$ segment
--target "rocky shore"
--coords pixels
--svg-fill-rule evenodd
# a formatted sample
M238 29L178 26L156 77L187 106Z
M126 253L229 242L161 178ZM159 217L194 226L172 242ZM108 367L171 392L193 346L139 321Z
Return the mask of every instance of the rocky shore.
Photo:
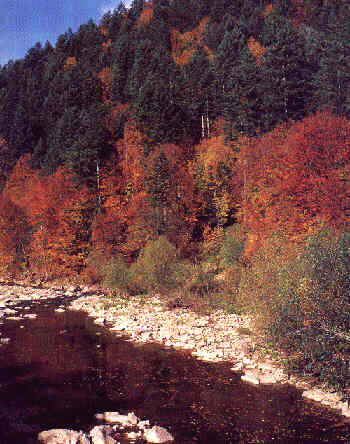
M125 298L111 298L101 291L87 287L81 288L77 286L41 288L41 284L35 287L2 283L0 287L0 323L3 318L22 319L29 315L17 313L13 306L20 301L28 301L28 307L31 301L50 299L64 296L73 298L69 306L69 310L81 310L93 317L96 324L103 325L116 335L126 337L133 342L156 342L168 347L186 350L198 359L213 362L225 361L232 363L232 371L240 374L242 380L250 384L291 384L303 390L303 397L335 409L346 418L350 418L350 410L347 404L343 402L337 394L329 393L305 381L301 381L292 376L287 376L277 362L270 359L261 360L254 355L254 336L249 333L253 330L253 320L246 316L230 314L217 310L209 314L202 315L185 308L172 307L158 295L148 297L144 299L139 297ZM58 442L51 439L57 433L75 433L74 438L61 442L74 442L113 443L117 442L103 427L112 427L105 424L100 426L96 436L104 436L105 441L93 441L93 436L71 431L46 431L42 437L42 442ZM157 431L162 433L158 426L129 431L134 438L151 439ZM0 336L0 346L7 343L8 339ZM57 313L64 312L65 308L61 307L56 310ZM108 429L111 433L117 429L113 427ZM166 442L164 441L149 441L147 442Z
M241 380L253 385L290 384L303 390L303 397L334 409L347 418L350 418L350 409L347 403L341 401L339 394L327 392L307 381L302 381L291 375L287 375L275 360L270 359L260 360L254 354L254 337L249 334L253 326L253 320L247 316L226 313L221 310L217 310L209 315L201 315L184 308L169 309L167 304L158 296L148 297L146 301L137 297L113 301L93 295L85 295L71 302L70 309L75 310L83 310L95 319L95 323L106 326L116 334L128 335L129 339L134 342L143 342L154 341L172 348L187 349L195 358L210 362L232 361L232 371L241 374Z
M149 443L171 443L175 439L165 428L154 425L151 429L149 420L141 420L132 412L126 415L122 415L117 412L103 412L105 413L95 415L97 420L101 420L104 424L93 427L87 434L80 431L76 431L63 429L54 429L41 432L38 437L39 442L45 444L67 443L72 444L118 444L118 439L129 440L136 440L141 439Z

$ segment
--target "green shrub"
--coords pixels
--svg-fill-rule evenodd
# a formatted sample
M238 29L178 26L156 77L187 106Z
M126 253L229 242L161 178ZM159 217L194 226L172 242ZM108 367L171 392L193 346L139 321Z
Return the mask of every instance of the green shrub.
M209 267L209 270L206 263L191 264L193 265L189 268L189 272L185 281L184 282L184 288L191 293L199 296L203 298L210 293L214 293L218 287L218 282L214 279L215 273Z
M218 254L218 257L220 266L225 268L235 266L238 262L242 254L244 249L245 239L245 234L239 224L236 224L225 229L223 243Z
M129 291L129 286L130 274L129 269L127 265L122 258L113 258L110 262L103 266L101 273L103 277L103 281L105 285L112 288L117 289L124 291Z
M180 265L178 262L178 256L176 247L167 240L165 236L160 236L157 240L148 242L141 252L135 264L133 264L130 270L130 279L132 284L141 291L150 291L165 292L176 287L179 283L178 279L179 277L178 269Z
M282 282L295 282L297 272L294 265L295 258L299 253L294 244L291 244L283 233L276 233L270 239L265 242L265 246L259 249L249 262L249 266L243 269L239 286L239 293L237 297L237 303L242 311L252 312L257 319L258 325L264 326L272 321L275 308L280 303L280 288Z
M315 377L321 382L343 393L349 387L350 371L350 233L345 232L338 234L328 229L324 229L308 239L302 252L295 255L294 259L285 251L291 252L281 243L279 250L276 239L258 253L254 259L250 270L242 281L241 296L251 290L249 308L254 310L264 321L267 338L274 346L283 350L286 357L286 363L291 370ZM254 300L257 305L251 307Z

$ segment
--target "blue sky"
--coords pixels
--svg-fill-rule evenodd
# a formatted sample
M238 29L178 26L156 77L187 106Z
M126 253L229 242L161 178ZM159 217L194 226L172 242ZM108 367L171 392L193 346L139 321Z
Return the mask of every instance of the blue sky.
M9 59L15 60L24 57L27 51L38 42L44 43L49 40L54 46L58 36L67 31L70 26L75 32L81 24L86 23L91 17L97 24L104 13L117 7L121 0L0 0L0 65L6 64ZM123 1L126 6L130 4L129 0Z

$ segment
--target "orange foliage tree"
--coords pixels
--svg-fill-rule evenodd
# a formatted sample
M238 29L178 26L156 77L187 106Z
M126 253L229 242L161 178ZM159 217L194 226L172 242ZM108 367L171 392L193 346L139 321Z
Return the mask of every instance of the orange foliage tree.
M29 227L25 213L11 200L7 194L1 196L0 203L0 273L15 273L23 269L23 267L26 263L27 247L29 236Z
M102 251L107 261L112 255L123 254L127 260L133 256L144 244L149 236L140 228L147 219L143 214L147 205L146 196L144 191L143 136L136 128L132 120L126 124L123 138L115 144L116 148L115 158L111 160L101 172L101 193L102 207L93 222L91 238L92 242L92 253L99 255ZM142 234L135 235L140 229Z
M270 3L266 5L263 11L263 16L265 17L269 16L272 12L274 7L272 3Z
M95 206L95 199L87 188L83 187L79 188L73 183L71 173L61 170L50 176L43 176L36 170L32 170L30 166L30 156L25 156L18 161L7 182L3 195L11 198L14 206L19 208L26 216L26 220L30 226L31 235L28 241L26 253L30 269L36 273L47 278L79 273L83 267L88 248L89 236L89 226L92 212Z
M265 52L265 46L261 45L259 41L255 40L253 36L251 36L248 40L247 44L248 46L249 51L251 52L255 59L258 66L261 66L262 62L262 58Z
M28 205L27 213L34 229L32 240L30 246L29 260L32 270L46 277L52 277L75 274L80 272L84 266L87 253L89 237L89 224L95 201L86 187L78 189L73 182L70 174L63 170L58 170L54 175L47 177L39 177L35 174L30 182L30 191L27 197Z
M113 79L113 75L112 71L110 67L104 67L101 71L98 76L102 84L103 95L103 99L106 104L110 104L111 102L112 85Z
M349 222L350 197L349 193L350 151L350 123L347 119L335 116L327 112L320 112L306 118L300 122L280 126L260 138L253 139L242 148L238 163L241 173L242 193L242 208L240 216L250 230L253 242L258 243L275 232L282 231L294 239L301 239L324 223L337 228Z
M208 17L204 17L201 21L199 25L191 31L186 32L182 33L175 29L171 30L171 35L172 55L174 62L180 65L184 66L194 54L199 47L203 47L207 53L210 60L214 59L211 51L208 47L201 44L201 40L204 29L209 19Z
M223 133L207 139L203 139L200 144L195 147L196 154L194 159L190 164L190 170L198 191L200 192L202 203L202 209L210 225L218 225L222 226L231 222L240 200L239 183L236 183L236 163L237 153L235 150L235 145L225 142Z
M201 203L196 194L196 190L186 162L186 152L180 147L174 144L163 144L156 147L148 158L145 171L148 195L148 200L151 204L155 220L156 234L166 234L173 244L177 246L183 254L188 252L193 233L198 220L198 216L200 211Z
M153 3L150 1L146 1L148 2L145 2L144 6L138 21L138 27L142 27L146 25L151 19L153 15Z
M65 62L64 66L64 70L66 71L70 69L75 68L77 65L77 61L75 57L68 57Z
M125 126L124 137L116 143L116 155L101 172L101 198L103 203L100 211L95 217L91 228L92 253L106 261L110 260L114 256L123 256L127 263L134 259L142 247L150 240L154 240L164 230L171 241L184 253L188 252L192 237L192 233L197 222L198 207L195 195L192 178L187 169L188 147L181 147L171 144L149 146L147 138L138 130L130 119Z

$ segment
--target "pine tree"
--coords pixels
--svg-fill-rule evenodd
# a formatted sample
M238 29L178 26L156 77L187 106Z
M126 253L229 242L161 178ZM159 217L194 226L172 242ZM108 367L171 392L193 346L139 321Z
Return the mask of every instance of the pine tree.
M313 105L315 109L322 109L327 108L339 115L345 115L350 117L350 94L349 90L350 80L350 49L339 41L332 40L327 42L326 49L320 61L320 69L314 74L313 81L314 94L313 99Z
M244 49L241 54L235 65L232 69L228 77L228 90L224 98L225 107L224 108L224 117L227 123L226 128L226 134L230 140L237 138L240 135L255 136L258 132L261 125L261 111L262 105L258 87L260 80L260 71L253 56L248 49Z
M185 96L187 115L190 120L192 129L191 134L194 139L198 141L200 137L210 136L210 122L217 117L216 104L211 94L213 89L214 77L207 54L203 49L199 49L191 58L184 68L186 87L186 92Z
M130 34L128 34L128 29L124 29L124 33L120 32L119 37L114 46L113 56L112 63L112 69L114 76L113 87L113 99L118 102L125 103L127 102L128 96L127 98L126 86L130 71L133 65L133 50L132 39Z
M154 57L155 47L151 40L147 39L142 39L138 44L135 50L134 62L130 73L128 76L126 88L127 88L127 95L132 100L136 98L146 78L150 71L156 69Z
M170 170L169 163L163 151L161 150L157 154L152 163L150 172L146 180L151 207L155 209L156 225L157 234L163 234L166 230L166 209L168 206L168 202L170 187Z
M140 89L133 106L133 116L138 128L150 138L153 142L158 143L175 142L180 140L185 132L186 116L183 104L183 96L184 86L183 75L179 67L177 67L162 46L157 51L155 58L157 61L157 70L149 73L144 83Z
M290 119L298 120L305 116L311 93L311 82L312 70L307 61L304 48L306 43L303 38L298 35L292 24L281 17L276 15L272 15L267 19L271 32L270 37L266 39L269 44L264 55L261 70L261 79L259 83L259 92L262 98L263 105L262 114L263 118L262 127L266 132L271 129L279 123Z

